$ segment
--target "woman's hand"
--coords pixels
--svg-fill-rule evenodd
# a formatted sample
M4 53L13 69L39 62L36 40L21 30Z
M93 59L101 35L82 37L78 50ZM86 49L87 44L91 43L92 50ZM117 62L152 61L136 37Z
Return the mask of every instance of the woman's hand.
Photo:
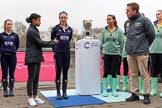
M55 38L53 41L55 44L58 44L59 40Z

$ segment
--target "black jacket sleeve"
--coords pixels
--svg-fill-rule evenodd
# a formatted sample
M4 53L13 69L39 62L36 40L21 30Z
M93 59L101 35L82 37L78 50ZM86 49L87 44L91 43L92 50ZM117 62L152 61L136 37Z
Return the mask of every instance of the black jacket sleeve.
M50 47L55 44L54 43L53 41L42 41L40 37L39 33L37 33L32 31L28 33L28 37L32 43L39 47Z

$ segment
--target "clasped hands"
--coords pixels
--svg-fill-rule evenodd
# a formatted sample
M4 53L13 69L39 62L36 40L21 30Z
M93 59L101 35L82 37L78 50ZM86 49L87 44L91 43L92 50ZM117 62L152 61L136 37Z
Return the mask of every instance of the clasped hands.
M56 44L60 43L58 42L60 41L56 38L52 41Z

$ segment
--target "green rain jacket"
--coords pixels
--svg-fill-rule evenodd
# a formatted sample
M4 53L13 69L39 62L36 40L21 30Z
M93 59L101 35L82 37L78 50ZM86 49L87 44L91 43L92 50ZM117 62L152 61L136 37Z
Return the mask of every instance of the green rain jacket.
M127 53L125 49L125 46L127 38L126 36L123 36L123 41L124 41L123 45L122 54L122 58L123 58L127 57Z
M107 29L108 27L107 25L105 28L101 33L101 42L102 54L111 55L120 55L122 54L123 40L122 38L123 34L122 30L117 27L116 28L115 30L111 32Z
M161 53L162 55L162 26L158 31L157 22L156 20L154 23L154 27L155 33L155 35L156 33L155 38L153 42L150 47L150 53L154 53L158 54Z

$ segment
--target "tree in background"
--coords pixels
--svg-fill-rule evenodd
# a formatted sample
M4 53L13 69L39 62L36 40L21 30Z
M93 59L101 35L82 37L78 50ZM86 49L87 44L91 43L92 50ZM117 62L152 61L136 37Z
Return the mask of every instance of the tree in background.
M19 47L21 48L25 48L26 46L26 34L27 28L22 22L16 21L14 25L15 25L15 31L18 35L20 40L20 44Z
M101 28L97 27L92 29L93 33L95 39L100 39L101 31L105 28Z

